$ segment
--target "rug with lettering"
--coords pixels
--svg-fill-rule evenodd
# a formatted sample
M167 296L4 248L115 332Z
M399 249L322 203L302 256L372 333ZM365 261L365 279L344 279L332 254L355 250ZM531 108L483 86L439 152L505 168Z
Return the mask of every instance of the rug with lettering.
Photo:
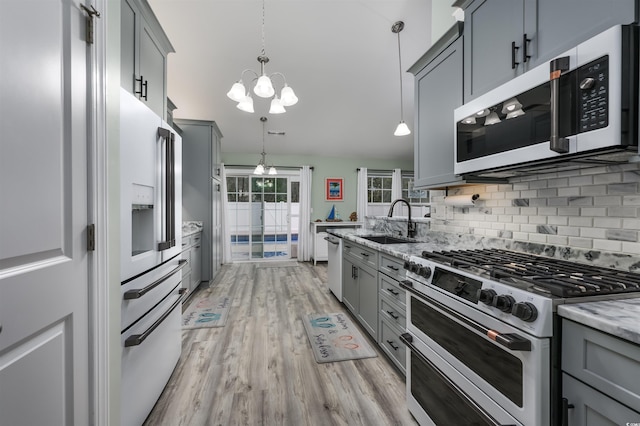
M377 353L372 348L367 341L366 337L361 334L346 313L332 313L328 314L310 314L303 318L303 323L313 351L315 359L318 363L322 363L367 358L376 357Z
M225 325L232 300L232 298L227 296L219 297L215 298L208 296L193 301L182 315L182 329L191 329L209 327L221 327Z

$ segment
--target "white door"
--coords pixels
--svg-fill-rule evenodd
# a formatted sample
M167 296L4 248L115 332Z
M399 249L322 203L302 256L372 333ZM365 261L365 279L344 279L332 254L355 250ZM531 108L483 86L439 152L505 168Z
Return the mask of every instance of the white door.
M87 55L90 48L85 42L85 15L77 0L1 0L0 5L0 426L39 425L89 425L88 346L88 268L86 238L87 214L87 78Z

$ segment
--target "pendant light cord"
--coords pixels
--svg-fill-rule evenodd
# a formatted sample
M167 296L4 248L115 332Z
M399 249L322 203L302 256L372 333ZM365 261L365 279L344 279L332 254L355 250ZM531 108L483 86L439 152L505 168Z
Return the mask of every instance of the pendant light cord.
M262 52L261 50L262 56L266 56L265 49L265 0L263 0L262 3Z
M400 35L400 31L397 32L398 46L399 68L400 89L401 113L401 121L403 121L403 91L402 76L401 55Z

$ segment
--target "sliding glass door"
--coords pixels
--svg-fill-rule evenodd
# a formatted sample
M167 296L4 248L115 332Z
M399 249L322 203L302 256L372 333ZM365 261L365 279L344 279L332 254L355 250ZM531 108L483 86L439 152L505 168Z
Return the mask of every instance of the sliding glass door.
M232 254L233 260L281 259L288 259L297 256L297 242L299 219L299 178L295 176L280 176L229 175L227 179L228 201Z

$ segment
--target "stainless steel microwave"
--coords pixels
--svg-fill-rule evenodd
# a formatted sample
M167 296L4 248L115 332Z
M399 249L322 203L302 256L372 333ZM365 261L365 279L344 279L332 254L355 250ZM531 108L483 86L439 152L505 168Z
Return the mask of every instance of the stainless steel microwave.
M565 167L617 163L638 155L638 26L616 26L582 43L547 63L542 64L460 107L455 110L455 173L459 175L477 175L505 177Z

